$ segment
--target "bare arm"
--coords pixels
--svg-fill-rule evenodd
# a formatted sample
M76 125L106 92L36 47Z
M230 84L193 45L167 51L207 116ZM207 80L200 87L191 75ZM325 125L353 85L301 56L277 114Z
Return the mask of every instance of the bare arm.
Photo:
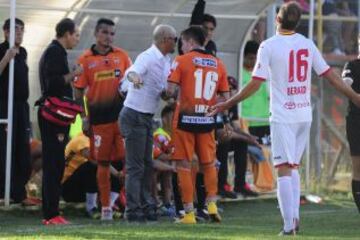
M5 54L3 58L1 59L0 64L0 74L2 74L2 73L8 64L11 60L13 58L19 53L19 50L17 48L13 47L13 48L8 49Z
M346 84L336 72L332 70L331 70L326 73L325 73L324 77L328 80L333 87L340 92L350 99L352 102L358 106L360 106L360 95L355 92L350 86Z
M76 102L84 108L82 109L85 109L84 96L84 91L85 93L84 89L80 88L74 88L74 93ZM81 118L86 117L86 113L84 110L81 114Z
M257 92L260 87L262 83L262 81L256 80L252 80L239 92L228 100L229 107L230 107L246 99L251 96L256 92Z
M209 116L212 116L220 112L222 112L230 108L234 105L240 102L253 95L260 87L262 83L262 81L253 79L253 80L248 83L242 90L232 97L225 102L219 103L213 106L210 111Z
M166 101L170 99L171 98L172 98L176 99L178 94L179 87L178 84L172 83L173 82L168 82L168 86L166 90L162 92L161 97L164 101Z
M87 115L86 106L84 98L84 94L85 90L81 88L74 88L74 92L75 98L78 104L81 105L84 110L81 114L82 122L82 130L85 135L89 137L91 133L90 132L90 123Z

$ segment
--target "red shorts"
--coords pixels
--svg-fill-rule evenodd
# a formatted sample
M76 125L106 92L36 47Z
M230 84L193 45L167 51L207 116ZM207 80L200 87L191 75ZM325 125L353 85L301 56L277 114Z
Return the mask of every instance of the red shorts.
M124 160L125 156L125 152L124 141L122 136L117 122L112 122L112 123L93 125L91 126L92 130L92 135L90 138L90 142L91 156L94 160L101 161L115 161Z
M216 150L215 135L213 131L206 133L195 133L191 132L183 131L179 129L175 128L172 137L175 149L173 156L173 160L185 160L192 161L194 153L196 153L199 159L199 163L204 164L208 164L214 162L216 158Z

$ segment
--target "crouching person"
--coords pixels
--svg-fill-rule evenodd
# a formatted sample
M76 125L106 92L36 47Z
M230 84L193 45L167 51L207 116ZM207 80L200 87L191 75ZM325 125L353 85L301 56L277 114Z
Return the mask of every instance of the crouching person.
M75 202L77 203L86 202L86 211L88 216L94 219L100 219L101 215L97 204L98 200L97 173L97 166L95 161L91 161L90 146L90 139L82 133L72 139L67 145L65 151L65 158L66 162L65 169L62 181L62 197L67 202ZM110 198L112 207L116 209L115 202L119 196L120 189L123 181L122 182L123 177L122 172L117 170L123 168L116 165L117 169L111 166L111 191ZM114 211L114 217L119 217L122 215L118 212Z
M154 166L152 189L152 194L158 205L162 202L160 209L160 214L165 216L174 217L175 215L175 208L172 203L172 174L176 171L175 164L169 160L171 160L171 155L175 149L171 143L171 129L173 113L174 109L170 106L165 106L162 110L161 115L162 127L158 128L154 133L153 146L153 168ZM161 202L158 195L158 183L160 183L162 196Z

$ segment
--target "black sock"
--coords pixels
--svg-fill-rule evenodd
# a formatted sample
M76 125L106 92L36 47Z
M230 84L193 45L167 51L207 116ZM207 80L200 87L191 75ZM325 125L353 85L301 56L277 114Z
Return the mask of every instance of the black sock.
M352 191L354 199L354 201L357 207L359 212L360 212L360 181L354 180L352 180Z

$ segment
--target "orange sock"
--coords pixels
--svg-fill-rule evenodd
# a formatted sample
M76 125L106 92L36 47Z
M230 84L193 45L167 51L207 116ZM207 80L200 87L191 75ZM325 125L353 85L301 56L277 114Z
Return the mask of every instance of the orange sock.
M196 185L196 181L197 175L199 171L199 170L198 166L192 166L191 170L192 180L193 187L195 190Z
M186 204L192 204L193 202L193 195L194 189L192 181L192 177L191 170L189 169L182 168L178 168L177 170L178 178L178 182L180 189L181 194L183 203Z
M209 200L211 201L216 199L218 188L218 179L216 167L212 164L210 165L205 165L203 166L204 180L205 187L207 194L207 200Z
M98 164L97 171L97 179L100 196L100 199L102 207L110 207L110 191L111 187L110 178L110 169L109 165L106 165Z

